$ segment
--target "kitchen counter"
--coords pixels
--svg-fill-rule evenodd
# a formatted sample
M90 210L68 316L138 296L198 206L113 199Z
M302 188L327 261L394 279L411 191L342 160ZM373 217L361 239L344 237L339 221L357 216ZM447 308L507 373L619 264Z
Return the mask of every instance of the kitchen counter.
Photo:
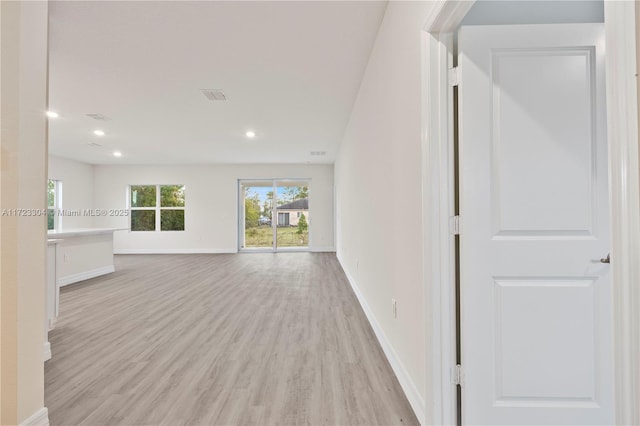
M48 239L63 239L57 244L56 257L56 267L58 279L58 286L60 287L110 273L115 271L113 252L113 233L125 229L119 228L81 228L77 229L64 229L57 231L48 231Z

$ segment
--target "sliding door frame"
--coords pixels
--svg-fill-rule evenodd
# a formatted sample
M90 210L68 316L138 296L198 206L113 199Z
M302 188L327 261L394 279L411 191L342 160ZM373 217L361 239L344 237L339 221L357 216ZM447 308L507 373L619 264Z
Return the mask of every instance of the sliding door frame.
M308 229L308 241L306 246L302 247L278 247L277 242L277 225L278 221L277 210L277 203L278 199L277 190L278 186L286 186L287 183L294 184L304 183L309 190L308 205L308 211L311 211L311 189L312 180L309 178L261 178L257 179L238 179L238 251L245 253L274 252L307 252L311 251L312 235L312 226L309 222ZM272 233L273 239L271 248L267 247L246 248L245 243L245 217L244 186L249 185L254 183L259 184L271 184L273 192L271 223Z

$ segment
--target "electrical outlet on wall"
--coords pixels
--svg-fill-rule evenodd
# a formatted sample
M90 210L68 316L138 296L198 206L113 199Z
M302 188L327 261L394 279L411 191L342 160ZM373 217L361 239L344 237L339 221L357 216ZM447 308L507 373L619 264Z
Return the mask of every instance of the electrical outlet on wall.
M67 253L65 253L63 257L64 261L64 262L68 262L69 260L69 254Z
M397 306L396 299L392 298L392 310L394 320L396 317L397 319Z

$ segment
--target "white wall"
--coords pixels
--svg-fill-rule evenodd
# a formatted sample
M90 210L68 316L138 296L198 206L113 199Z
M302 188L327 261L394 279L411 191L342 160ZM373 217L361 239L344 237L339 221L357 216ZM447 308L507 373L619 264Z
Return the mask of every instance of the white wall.
M424 302L421 179L421 30L432 2L389 2L341 147L335 167L337 247L338 257L369 312L370 319L380 338L388 347L387 353L399 379L420 420L425 423L426 371L426 325L428 309ZM397 319L392 314L392 298L397 300Z
M47 143L46 134L47 44L48 2L0 2L1 75L0 140L0 209L45 209L45 195ZM47 412L44 406L44 353L43 329L45 318L46 246L46 216L1 215L0 220L0 326L0 424L19 424L32 421L41 424L48 423Z
M62 193L61 208L64 210L77 210L81 211L93 208L94 199L93 194L93 166L89 164L50 155L48 175L50 179L62 181ZM90 216L63 216L59 218L62 229L87 228L93 227L93 218Z
M119 209L126 208L128 185L145 184L186 184L185 232L139 232L119 231L114 234L114 250L118 253L154 252L158 253L203 252L236 252L238 247L238 179L285 178L310 178L310 207L314 218L310 231L310 249L316 251L330 251L334 249L333 204L333 165L201 165L197 166L94 166L94 207L98 209ZM93 224L98 227L113 227L128 228L128 217L106 217L96 219Z

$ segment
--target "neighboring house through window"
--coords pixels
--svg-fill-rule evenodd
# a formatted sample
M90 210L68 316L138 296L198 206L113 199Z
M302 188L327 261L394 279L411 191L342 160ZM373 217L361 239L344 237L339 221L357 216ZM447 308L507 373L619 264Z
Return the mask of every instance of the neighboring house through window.
M309 218L309 207L308 198L300 198L302 199L297 199L277 207L278 217L277 226L297 226L303 215L305 216L305 220L308 224Z
M185 185L132 185L130 188L130 231L184 231L185 227Z

